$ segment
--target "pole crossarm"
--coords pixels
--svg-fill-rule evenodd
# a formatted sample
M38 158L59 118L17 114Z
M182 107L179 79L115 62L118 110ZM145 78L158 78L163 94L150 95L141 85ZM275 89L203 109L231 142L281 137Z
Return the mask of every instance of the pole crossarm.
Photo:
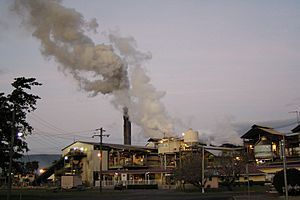
M106 130L105 131L102 127L97 129L94 131L98 131L100 133L98 134L94 134L92 137L92 138L97 137L99 137L99 143L100 147L99 145L100 149L99 147L100 153L100 168L99 172L100 170L99 174L100 178L99 179L99 187L100 185L99 189L101 193L102 191L102 158L103 160L102 152L102 148L103 142L102 144L103 138L104 137L109 137L109 134L103 134Z

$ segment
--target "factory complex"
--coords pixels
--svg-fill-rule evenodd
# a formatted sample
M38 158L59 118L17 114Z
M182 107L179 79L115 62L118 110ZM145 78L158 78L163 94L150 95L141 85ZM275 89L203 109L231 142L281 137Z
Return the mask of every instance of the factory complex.
M182 182L176 181L176 173L185 161L184 157L191 154L197 155L202 167L198 171L194 171L195 176L200 175L203 187L208 188L218 188L228 176L228 172L226 172L227 163L226 159L230 158L231 167L229 172L237 184L243 184L251 182L251 184L263 184L270 183L275 173L283 169L283 159L284 157L288 168L293 168L300 169L300 126L295 127L290 134L283 134L270 127L255 125L241 137L244 145L238 146L231 144L225 144L218 146L212 146L199 142L199 136L198 132L191 129L187 130L180 138L173 137L155 138L149 138L145 146L139 146L131 145L131 127L129 119L125 115L124 120L124 144L113 144L98 142L94 142L76 141L62 149L61 159L37 178L37 180L41 185L52 177L51 181L58 182L62 188L71 188L79 185L83 185L91 187L110 188L145 188L174 189L182 186ZM185 183L185 187L192 187L194 186ZM222 163L215 162L221 159Z

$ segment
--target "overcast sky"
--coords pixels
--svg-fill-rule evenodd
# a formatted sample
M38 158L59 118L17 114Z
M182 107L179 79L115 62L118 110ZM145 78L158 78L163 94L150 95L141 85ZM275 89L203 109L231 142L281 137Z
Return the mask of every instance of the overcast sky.
M247 124L249 129L255 123L275 121L289 123L296 121L296 114L289 111L299 110L300 96L300 65L300 1L280 1L272 0L258 1L169 0L88 0L64 0L62 4L81 13L87 21L95 17L99 25L97 34L88 33L95 43L107 43L103 33L117 29L124 36L132 36L136 40L138 50L152 53L152 59L143 64L152 83L157 90L166 92L162 100L169 115L179 119L174 135L178 135L190 128L199 131L201 136L220 142L238 142L236 135L236 124ZM102 127L110 134L110 138L105 138L105 142L123 143L122 128L123 130L122 113L111 105L109 95L99 95L92 97L80 89L73 79L58 69L59 65L52 59L45 59L40 52L40 42L32 36L32 31L21 27L19 18L9 11L10 0L2 0L0 4L0 89L6 93L11 91L10 84L15 77L23 76L35 78L44 85L31 91L42 98L37 105L38 109L28 118L35 129L34 134L27 138L32 153L59 153L61 148L77 140L97 141L91 138L94 129ZM148 137L140 133L139 127L133 127L133 144L144 145Z

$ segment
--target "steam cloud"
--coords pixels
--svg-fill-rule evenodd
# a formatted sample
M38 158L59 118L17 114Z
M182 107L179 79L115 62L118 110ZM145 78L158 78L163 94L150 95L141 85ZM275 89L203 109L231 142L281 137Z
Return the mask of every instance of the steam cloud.
M16 0L13 9L17 13L23 18L23 24L33 30L33 36L40 40L41 44L41 53L48 59L52 58L61 65L63 71L69 73L78 83L81 89L94 96L100 93L105 94L111 94L114 98L113 102L116 107L121 109L126 105L129 109L129 115L132 122L140 126L145 134L152 137L159 136L163 133L170 134L173 130L172 120L166 113L165 107L160 100L165 94L156 90L150 83L150 79L146 74L145 70L142 66L143 62L151 58L151 53L143 53L136 50L136 42L133 37L120 37L119 32L111 32L108 36L111 45L103 44L95 44L90 37L85 34L86 31L92 31L96 32L98 25L96 19L87 22L82 15L73 9L66 8L61 5L59 0ZM128 73L130 67L131 74Z
M224 116L216 118L216 119L214 127L212 130L212 132L207 132L206 136L206 142L208 143L212 143L216 145L220 145L224 143L228 143L237 145L241 145L242 143L242 139L241 141L240 136L238 133L235 129L233 121L234 120L233 117L229 116Z

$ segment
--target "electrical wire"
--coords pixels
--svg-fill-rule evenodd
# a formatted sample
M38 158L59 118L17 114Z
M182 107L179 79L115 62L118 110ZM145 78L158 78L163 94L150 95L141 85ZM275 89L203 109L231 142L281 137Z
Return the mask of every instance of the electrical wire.
M289 126L296 125L299 123L297 122L291 122L293 123L286 124L279 126L273 127L273 129L277 129L284 128Z
M79 133L83 133L95 131L93 130L87 130L73 131L69 132L58 127L49 122L38 115L33 113L31 113L30 118L34 121L38 123L43 126L55 131L55 132L50 134L55 135L66 135Z
M66 131L53 125L54 124L50 123L47 121L43 119L39 116L33 113L31 113L30 118L46 127L59 132L66 132Z

